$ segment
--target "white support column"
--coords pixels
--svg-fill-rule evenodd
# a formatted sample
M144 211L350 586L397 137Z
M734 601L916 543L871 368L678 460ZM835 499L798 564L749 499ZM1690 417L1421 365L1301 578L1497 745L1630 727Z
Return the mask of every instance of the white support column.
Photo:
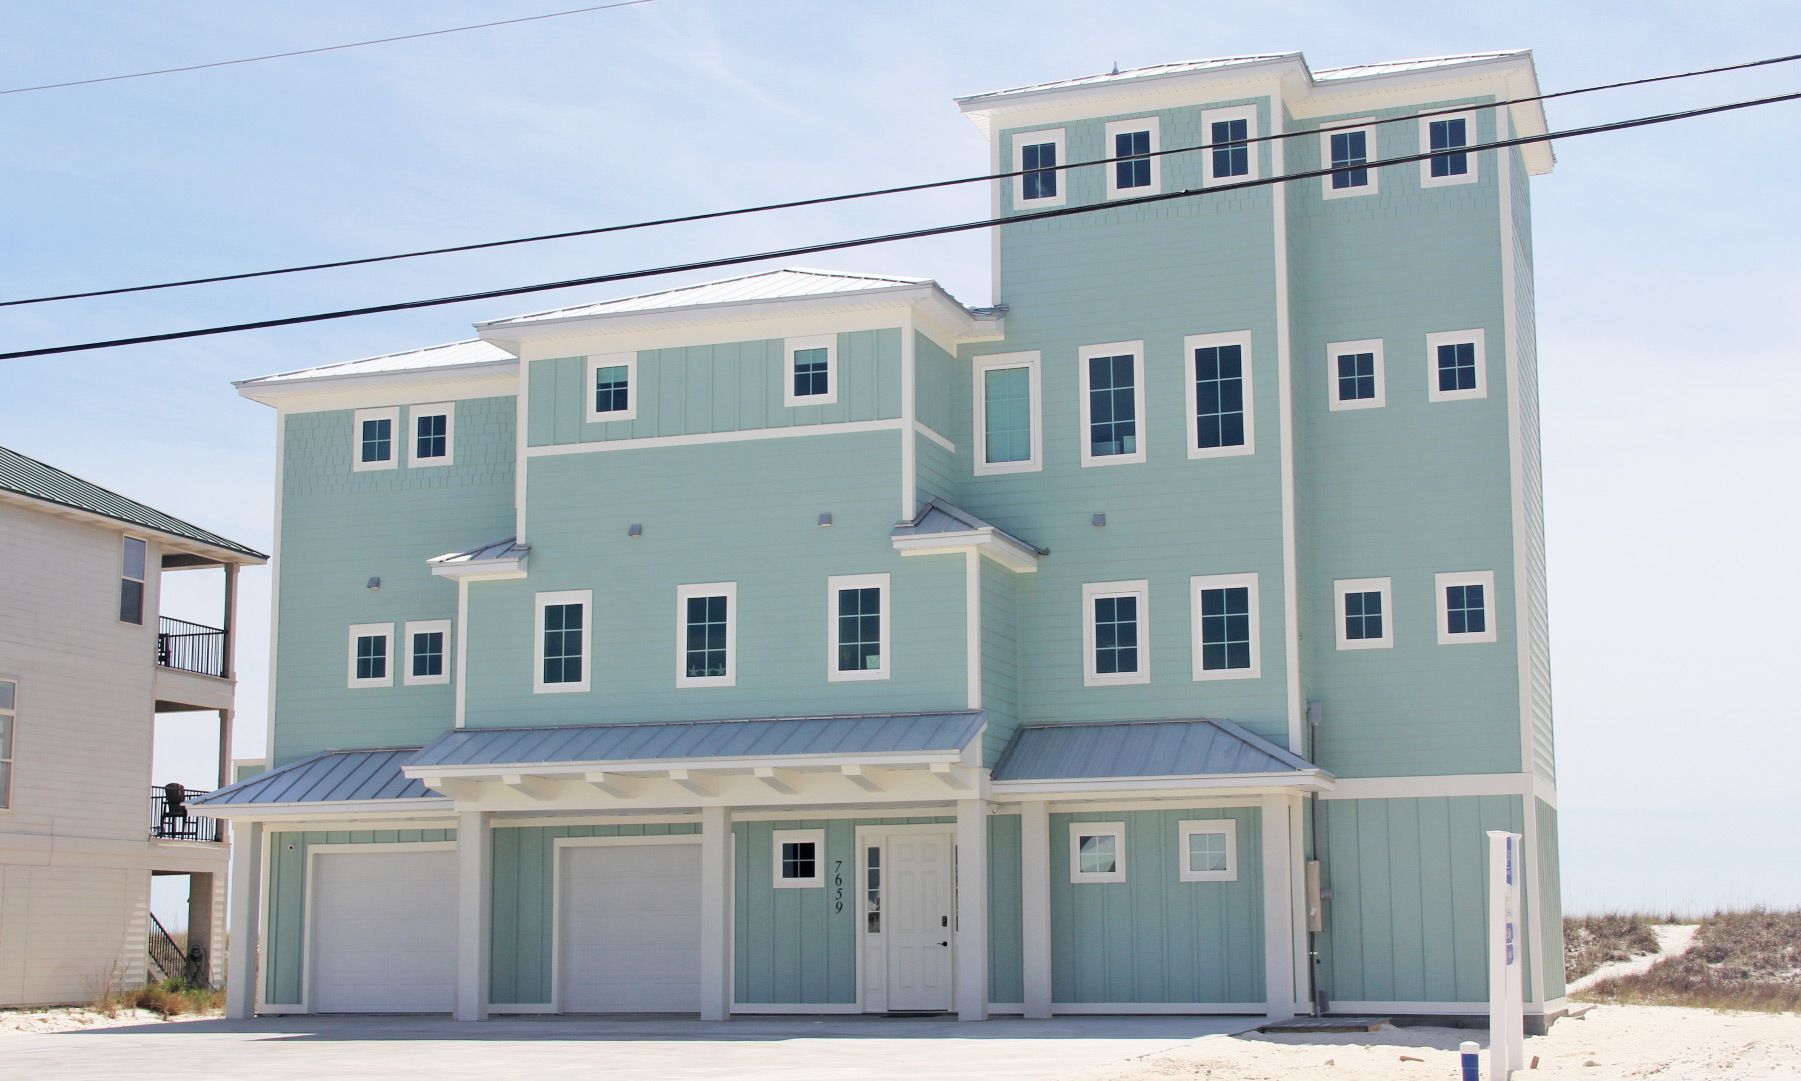
M459 1021L487 1020L490 979L492 812L466 811L458 814L457 840L458 878L457 981L455 1019Z
M729 808L717 806L701 807L701 843L700 1016L703 1021L723 1021L729 1019L731 998L731 968L729 954L731 939L731 821Z
M261 907L261 875L264 826L259 821L232 824L230 900L231 913L227 984L227 1016L232 1019L247 1019L255 1014L258 972L257 959L262 932L259 926Z
M961 799L956 804L957 922L955 960L955 1004L960 1021L987 1020L989 983L988 970L988 802L980 799Z
M1307 801L1303 795L1288 798L1291 854L1291 920L1293 944L1294 995L1300 1012L1311 1015L1317 1012L1314 998L1311 994L1314 976L1308 929L1305 864L1307 859L1306 833Z
M1292 891L1294 850L1291 844L1289 796L1264 796L1261 805L1262 852L1267 1014L1272 1022L1294 1017L1295 990Z
M1050 912L1050 820L1048 803L1040 800L1021 804L1021 854L1024 1016L1029 1019L1050 1018L1052 1013L1051 921Z

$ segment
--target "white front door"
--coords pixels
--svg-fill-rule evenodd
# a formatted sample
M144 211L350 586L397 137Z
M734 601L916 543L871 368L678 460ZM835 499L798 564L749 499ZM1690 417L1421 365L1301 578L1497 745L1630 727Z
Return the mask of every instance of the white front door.
M558 976L561 987L560 1010L571 1013L660 1012L693 1013L699 1010L700 846L671 838L668 843L613 845L569 845L561 848Z
M886 839L884 880L887 953L887 1008L891 1011L938 1011L951 1009L954 935L953 840L949 833L907 833L890 834Z

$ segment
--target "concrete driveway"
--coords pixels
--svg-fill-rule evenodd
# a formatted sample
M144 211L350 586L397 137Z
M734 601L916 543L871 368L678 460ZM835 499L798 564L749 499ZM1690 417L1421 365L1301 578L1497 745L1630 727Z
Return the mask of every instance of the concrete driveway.
M471 1081L540 1078L772 1081L923 1078L1039 1081L1082 1076L1102 1067L1204 1037L1218 1037L1254 1026L1261 1018L1128 1017L1063 1018L1052 1021L1003 1019L975 1025L940 1019L830 1018L741 1019L722 1024L685 1020L560 1019L503 1019L462 1025L437 1017L370 1018L314 1017L172 1023L52 1033L0 1033L0 1076L38 1081L129 1077L137 1081L192 1081L198 1078L254 1078L258 1081L362 1081L368 1079Z

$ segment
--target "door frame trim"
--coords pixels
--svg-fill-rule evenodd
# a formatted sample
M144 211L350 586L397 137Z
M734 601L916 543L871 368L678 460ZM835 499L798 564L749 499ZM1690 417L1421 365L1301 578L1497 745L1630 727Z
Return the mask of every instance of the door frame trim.
M563 1014L563 989L561 979L561 927L563 903L562 897L564 854L568 849L657 845L700 845L700 834L669 834L661 835L562 837L552 838L552 903L550 945L550 1007L553 1014Z
M888 825L860 825L856 827L855 879L854 883L856 928L855 973L857 996L856 1005L859 1012L888 1012L886 982L883 989L882 1008L876 1011L868 1000L865 957L869 946L867 939L867 852L870 847L879 845L883 851L883 892L887 892L887 875L891 865L887 858L887 841L890 836L935 834L945 837L948 843L953 873L951 886L953 919L955 914L956 887L955 876L956 831L954 822ZM957 965L955 928L949 936L951 954L950 971L952 1002L947 1011L954 1010L954 993ZM885 932L882 937L884 981L887 977L888 937Z
M319 855L356 854L454 852L458 849L455 841L421 842L321 843L307 845L305 867L304 914L302 934L302 975L299 1012L309 1014L313 1012L313 977L316 966L315 935L318 907L317 900L318 880L316 859ZM456 981L453 973L451 987L454 1007ZM456 948L456 935L453 927L452 948ZM265 856L269 846L265 844Z

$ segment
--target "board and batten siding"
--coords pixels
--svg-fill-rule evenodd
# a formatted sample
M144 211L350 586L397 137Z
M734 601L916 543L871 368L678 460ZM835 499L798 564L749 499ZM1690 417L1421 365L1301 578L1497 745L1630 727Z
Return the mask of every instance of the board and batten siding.
M1200 1003L1222 1005L1262 1004L1264 997L1264 943L1260 809L1227 807L1161 811L1089 812L1050 815L1050 855L1053 1001L1057 1003ZM1230 882L1181 882L1179 874L1179 823L1230 818L1236 822L1238 875ZM1073 884L1070 880L1070 825L1086 821L1124 821L1126 882Z
M263 955L264 1001L270 1006L297 1006L301 1004L307 959L304 955L307 893L307 850L314 845L419 843L456 841L456 829L415 830L308 831L271 833L265 841L268 870Z
M994 814L989 817L989 974L991 1003L1009 1005L1023 1002L1023 885L1021 856L1022 818L1017 814Z

